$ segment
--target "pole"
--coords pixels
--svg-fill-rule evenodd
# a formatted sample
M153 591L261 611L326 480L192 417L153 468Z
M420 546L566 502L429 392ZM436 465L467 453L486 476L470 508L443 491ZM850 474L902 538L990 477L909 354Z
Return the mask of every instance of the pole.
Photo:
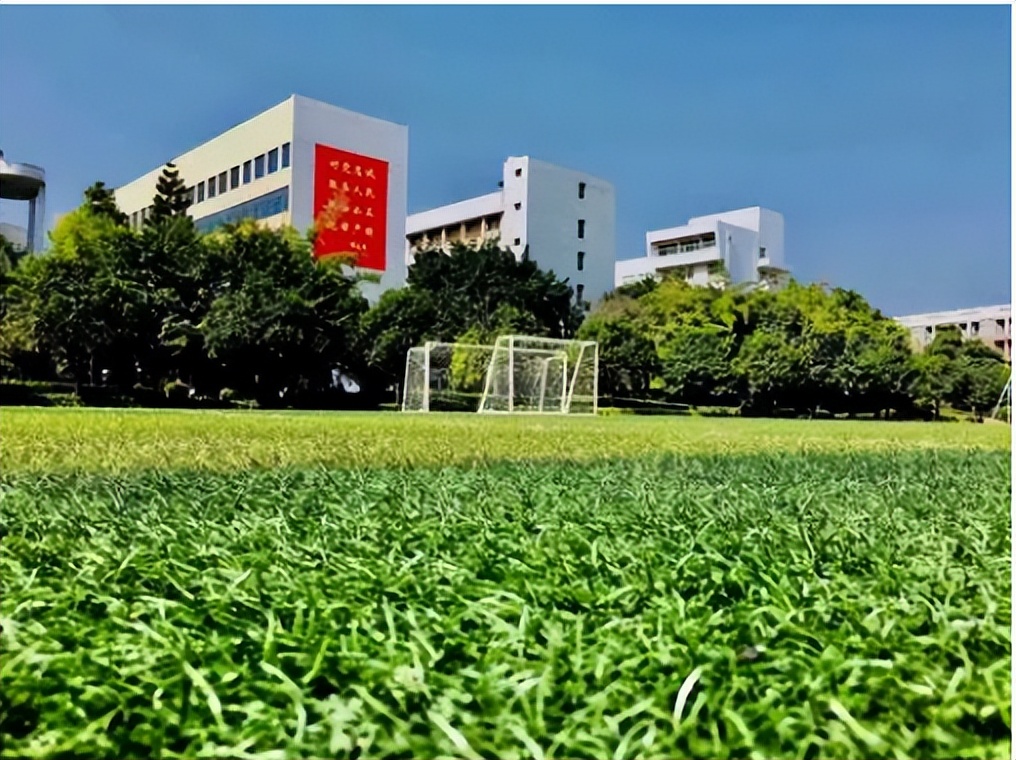
M422 411L429 412L430 390L430 360L431 342L426 342L424 350L424 377L423 398Z
M514 412L514 336L509 336L508 342L509 346L508 367L509 376L508 389L508 413Z

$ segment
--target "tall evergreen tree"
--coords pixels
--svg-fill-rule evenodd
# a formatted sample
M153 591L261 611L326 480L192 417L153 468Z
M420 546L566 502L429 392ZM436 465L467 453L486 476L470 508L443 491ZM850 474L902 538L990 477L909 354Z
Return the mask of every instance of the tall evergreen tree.
M109 218L117 224L125 226L128 222L128 217L117 206L113 191L107 188L104 182L98 181L84 191L85 207L93 214Z
M178 168L170 161L164 167L156 186L156 195L153 200L153 207L149 222L153 224L169 218L184 216L190 204L188 192L184 181L180 178Z

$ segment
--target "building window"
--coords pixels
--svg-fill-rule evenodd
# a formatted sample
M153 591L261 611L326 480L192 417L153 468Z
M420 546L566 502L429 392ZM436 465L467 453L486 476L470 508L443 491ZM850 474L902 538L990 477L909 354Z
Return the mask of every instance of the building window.
M282 168L288 168L290 165L290 156L291 144L288 142L282 145L282 157L281 164Z
M227 172L221 172L218 177L218 190L220 195L227 191Z
M204 182L199 182L197 185L197 202L203 202L205 197L205 187Z
M970 325L970 329L971 333L975 335L979 334L980 322L972 322Z
M209 199L216 197L216 182L215 177L212 177L207 180L207 194Z
M519 245L521 244L521 239L517 237L515 238L514 239L514 245L518 246Z
M521 177L522 175L522 170L521 168L517 168L515 171L515 176L517 177Z
M581 304L583 300L584 288L584 284L576 284L576 301Z
M267 170L269 174L276 172L278 168L279 151L277 148L269 151L268 156L268 168Z
M195 224L199 231L205 232L225 224L238 222L243 219L265 219L287 211L289 207L289 187L283 187L267 194L216 213L195 220Z
M578 199L584 199L585 197L586 183L582 182L578 182Z
M251 168L252 162L249 160L244 162L242 175L243 177L243 184L248 184L251 180Z
M186 193L187 191L188 206L193 205L195 201L195 189L192 185L192 187L187 188Z
M230 171L230 189L235 189L239 186L240 182L240 167L235 165Z
M585 232L585 220L581 219L578 222L578 227L577 232L580 239L584 238Z
M138 214L139 213L135 212L131 214L131 227L136 229L138 225Z
M760 247L759 252L759 259L765 259L766 257L766 248L764 247Z
M517 211L521 210L522 205L521 202L516 202L514 205L515 210Z
M254 160L254 167L255 179L259 179L265 176L265 155L263 154L258 156Z
M582 271L584 267L584 262L585 252L579 251L577 255L577 270Z

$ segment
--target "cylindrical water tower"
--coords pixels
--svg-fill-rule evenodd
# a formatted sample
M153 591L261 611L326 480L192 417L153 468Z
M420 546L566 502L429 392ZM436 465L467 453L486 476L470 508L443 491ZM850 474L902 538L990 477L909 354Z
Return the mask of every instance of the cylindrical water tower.
M45 171L40 167L23 163L9 163L0 150L0 200L28 201L29 211L26 247L30 251L37 251L42 249L44 241L45 217Z

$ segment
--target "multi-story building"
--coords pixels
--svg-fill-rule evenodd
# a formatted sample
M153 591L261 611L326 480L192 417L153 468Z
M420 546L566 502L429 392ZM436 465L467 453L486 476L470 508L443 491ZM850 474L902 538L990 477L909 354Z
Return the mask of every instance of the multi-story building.
M406 220L406 263L411 265L418 250L437 247L446 250L456 242L473 245L493 239L520 259L525 254L541 268L569 281L578 301L590 305L612 289L615 258L615 196L613 186L602 179L526 157L510 157L504 162L501 188L496 192L411 215Z
M694 285L707 285L720 271L725 271L733 284L754 283L772 287L782 283L787 274L784 257L784 224L782 214L759 207L751 207L691 219L683 226L651 231L646 234L646 256L618 261L615 268L615 285L619 286L640 281L650 277L659 278L665 273L681 276Z
M908 328L915 344L919 348L924 348L932 342L938 329L947 326L957 326L965 338L979 340L1002 353L1007 360L1011 359L1011 304L1000 305L911 315L894 318L898 322Z
M405 213L407 201L408 128L293 94L290 98L171 160L187 186L192 203L188 211L199 229L205 231L249 217L272 227L290 225L303 231L319 225L314 255L346 254L353 257L358 270L378 275L379 283L364 283L364 294L373 301L383 290L405 283ZM162 166L115 190L116 201L134 226L141 226L151 213L156 185Z

